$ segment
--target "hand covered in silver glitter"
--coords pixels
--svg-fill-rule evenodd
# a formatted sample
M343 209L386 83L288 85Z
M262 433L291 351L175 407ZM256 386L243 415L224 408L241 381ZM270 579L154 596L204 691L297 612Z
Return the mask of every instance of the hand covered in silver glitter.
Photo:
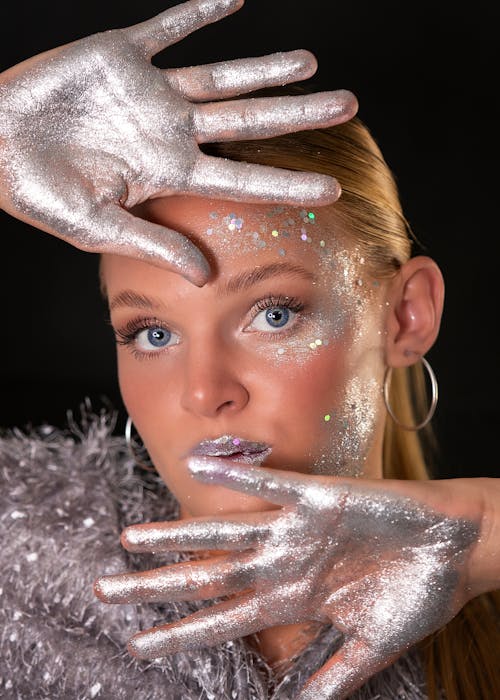
M266 87L285 84L310 77L317 70L315 56L303 50L179 69L160 70L151 64L152 56L190 33L239 9L244 0L190 0L138 25L97 34L34 57L0 74L0 207L16 217L88 251L116 253L136 257L178 272L199 286L206 281L210 267L201 252L179 233L133 216L128 209L148 199L180 192L231 200L319 204L334 202L341 192L335 179L317 174L299 173L207 156L198 148L200 143L220 140L261 139L284 133L336 124L350 119L358 109L355 97L345 90L302 96L246 99L214 102Z
M344 699L372 675L393 661L411 646L449 621L467 601L466 560L478 537L480 514L457 515L457 503L448 504L441 486L431 482L373 481L304 475L237 464L211 458L195 458L190 460L190 469L203 483L223 485L283 506L277 510L212 518L204 517L170 523L155 523L128 527L121 538L126 549L136 552L227 550L210 559L177 564L145 572L101 577L96 583L96 594L107 603L130 603L204 599L228 595L232 597L174 623L140 633L131 639L128 647L133 655L150 659L204 645L211 646L273 626L314 620L333 625L344 633L344 642L338 652L312 677L300 696L301 700ZM455 510L452 518L440 509L443 502Z

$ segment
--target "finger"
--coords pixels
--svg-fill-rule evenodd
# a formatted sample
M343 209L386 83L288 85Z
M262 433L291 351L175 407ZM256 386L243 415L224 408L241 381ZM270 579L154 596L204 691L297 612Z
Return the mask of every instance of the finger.
M88 228L77 235L65 239L77 247L90 252L109 253L131 257L178 273L197 286L203 286L209 277L210 271L209 263L199 249L185 237L177 232L134 216L117 205L110 204L99 210L93 221L85 222Z
M213 23L234 12L241 8L245 0L190 0L165 11L150 19L130 27L125 30L131 42L144 49L149 57L184 38L204 26Z
M201 196L233 201L271 203L280 203L294 205L318 206L333 203L339 198L341 191L340 185L333 177L313 173L301 172L243 162L237 162L226 159L201 154L197 160L190 179L191 193Z
M282 505L295 505L302 500L308 487L303 479L288 472L268 469L246 465L242 467L240 463L228 461L227 458L221 459L197 456L188 459L188 468L197 479L205 483L220 485Z
M249 588L253 583L255 576L255 564L251 556L244 557L232 555L222 555L206 560L181 563L142 572L111 575L98 578L94 585L94 594L104 603L134 603L203 600L238 592Z
M198 143L222 141L261 139L303 130L330 127L347 121L356 115L358 107L357 98L347 89L306 95L242 99L219 103L200 104L194 107L194 129Z
M141 524L125 528L121 536L122 545L129 551L136 552L194 551L210 549L239 550L255 546L269 535L272 523L278 518L271 512L262 513L240 514L217 519L209 517L203 517L173 522Z
M350 696L355 690L361 686L375 673L391 663L395 660L395 656L385 659L373 649L368 647L366 643L350 639L312 676L299 695L297 700L342 700Z
M273 86L287 84L306 79L314 75L317 69L317 61L311 52L305 50L287 51L256 58L239 59L186 68L164 70L165 78L171 87L190 101L202 101L222 99Z
M185 650L194 649L204 646L212 646L251 634L271 625L288 622L281 622L274 601L274 606L265 598L261 599L250 593L237 598L226 601L197 612L175 623L154 628L136 635L129 641L128 648L131 654L142 659L152 659Z

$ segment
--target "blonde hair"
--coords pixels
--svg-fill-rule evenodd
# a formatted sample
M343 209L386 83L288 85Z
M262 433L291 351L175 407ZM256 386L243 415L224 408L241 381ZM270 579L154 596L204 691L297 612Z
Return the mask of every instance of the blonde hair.
M332 128L307 131L260 141L242 141L206 145L202 149L209 154L247 162L296 170L311 171L336 176L342 187L342 196L334 206L336 215L345 221L347 230L361 249L371 272L376 278L389 278L411 256L412 244L416 240L403 214L395 180L376 143L366 127L357 117L348 122ZM428 693L430 700L439 700L443 688L447 700L483 700L500 697L500 679L498 671L499 628L498 623L499 595L495 593L482 595L469 602L451 622L420 643L427 672ZM383 448L384 478L413 479L430 479L428 463L436 443L430 426L419 433L402 430L391 420L386 420ZM390 402L396 414L404 424L416 424L425 414L427 403L426 386L421 363L411 367L394 370L390 390Z

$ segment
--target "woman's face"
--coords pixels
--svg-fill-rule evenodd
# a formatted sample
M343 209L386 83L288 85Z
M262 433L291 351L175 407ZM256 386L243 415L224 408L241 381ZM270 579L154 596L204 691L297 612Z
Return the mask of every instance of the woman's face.
M312 212L290 207L224 202L188 197L171 197L147 202L139 214L183 233L202 249L211 264L212 276L206 285L199 289L179 275L127 257L104 255L103 272L110 305L111 320L117 336L119 379L124 403L158 471L180 503L183 517L275 508L272 504L222 487L198 483L188 472L187 458L200 442L226 436L234 446L241 440L264 443L273 449L263 463L267 467L316 474L380 477L384 413L381 393L384 349L385 285L370 277L364 259L335 220L334 208L320 208Z

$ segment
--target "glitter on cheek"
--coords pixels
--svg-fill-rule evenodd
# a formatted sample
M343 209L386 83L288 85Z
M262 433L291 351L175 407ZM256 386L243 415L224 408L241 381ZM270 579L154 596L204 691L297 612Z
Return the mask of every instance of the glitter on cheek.
M380 410L380 384L375 378L369 377L362 379L353 376L348 382L342 400L335 404L336 408L321 416L323 424L328 423L328 433L325 437L325 443L321 450L321 454L314 456L311 473L358 477L363 475L367 455L371 445Z

